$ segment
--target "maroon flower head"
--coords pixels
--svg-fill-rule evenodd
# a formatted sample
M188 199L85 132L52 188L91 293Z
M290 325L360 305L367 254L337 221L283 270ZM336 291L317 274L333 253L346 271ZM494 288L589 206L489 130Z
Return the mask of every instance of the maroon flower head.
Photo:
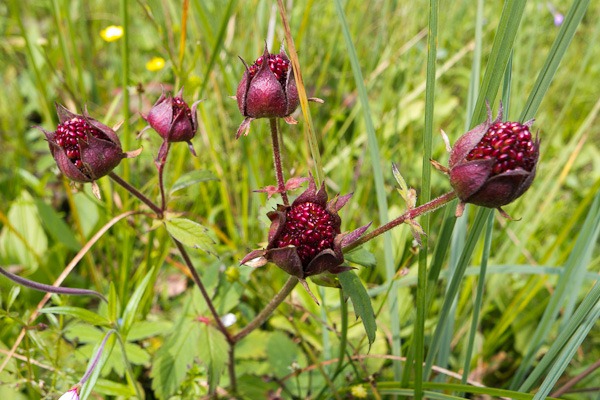
M193 155L196 155L191 142L198 128L196 110L200 100L193 103L191 109L182 97L183 87L174 98L169 94L167 95L163 92L158 100L145 118L151 127L168 143L177 142L187 142Z
M241 263L256 266L261 266L271 261L288 273L302 280L309 276L320 274L324 272L338 273L351 269L343 265L344 259L342 249L357 239L365 232L369 225L364 226L348 233L340 233L341 221L338 212L346 203L352 195L338 196L329 201L323 184L318 191L312 176L309 180L309 187L289 206L280 205L278 209L267 214L271 222L268 245L265 250L255 250L245 256Z
M498 208L511 202L522 195L530 186L535 176L537 163L539 155L539 138L533 139L530 130L533 120L528 121L523 124L516 122L502 122L502 104L496 119L492 121L491 110L488 103L488 116L487 120L462 136L455 144L450 155L449 164L450 182L461 202L458 211L460 215L465 202L492 208Z
M296 122L288 116L299 106L299 98L291 63L282 46L280 54L270 54L265 44L264 53L250 66L242 59L246 69L237 89L236 97L239 109L245 119L238 130L236 138L248 133L250 123L253 119L262 118L284 118L291 123Z
M123 158L136 156L140 152L123 153L119 140L114 130L90 117L85 109L83 115L74 114L61 105L56 103L57 112L59 119L59 124L54 132L47 131L40 127L37 128L43 131L49 144L50 150L61 172L70 179L77 182L92 182L109 173L118 165Z

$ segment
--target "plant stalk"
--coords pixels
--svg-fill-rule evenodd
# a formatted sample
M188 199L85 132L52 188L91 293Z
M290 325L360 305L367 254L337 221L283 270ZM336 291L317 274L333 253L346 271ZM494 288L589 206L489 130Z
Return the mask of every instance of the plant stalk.
M395 227L407 221L436 210L456 198L456 193L452 191L438 197L420 206L411 209L395 219L364 235L362 237L343 248L344 251L348 251L352 250Z
M196 285L199 289L215 321L216 326L223 334L230 345L235 344L235 340L234 339L223 324L219 315L215 308L213 303L200 277L195 269L189 256L182 243L173 237L172 238L181 254L185 263L189 270Z
M263 324L266 320L273 312L285 299L292 291L298 282L298 277L290 276L285 284L280 291L276 294L262 311L246 326L232 338L232 339L235 344L245 337L259 326Z
M157 214L157 219L162 219L163 215L163 211L147 197L127 182L113 172L111 172L107 175L112 179L145 204Z
M281 160L281 154L279 142L278 127L278 123L276 118L270 118L271 137L272 141L274 165L276 174L278 192L281 194L284 205L289 205L289 202L285 186L285 180L284 178Z

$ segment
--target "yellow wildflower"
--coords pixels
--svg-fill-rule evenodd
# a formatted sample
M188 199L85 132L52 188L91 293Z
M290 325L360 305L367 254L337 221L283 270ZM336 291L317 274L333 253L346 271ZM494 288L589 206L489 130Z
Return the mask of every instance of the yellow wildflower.
M155 72L160 70L164 68L165 64L165 60L161 57L154 57L146 63L146 69L152 72Z
M361 385L356 385L351 388L351 394L356 398L367 398L367 392L365 388Z
M108 42L112 42L117 40L121 38L123 35L124 31L122 26L111 25L103 29L100 33L100 37L101 35L102 39Z

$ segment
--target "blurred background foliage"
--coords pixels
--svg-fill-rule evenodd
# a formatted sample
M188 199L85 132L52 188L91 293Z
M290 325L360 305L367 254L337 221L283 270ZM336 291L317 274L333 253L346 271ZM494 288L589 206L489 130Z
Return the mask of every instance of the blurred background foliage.
M182 4L177 1L7 1L0 4L0 147L0 264L30 279L52 284L77 252L109 219L139 204L110 181L101 178L102 201L95 200L88 187L75 189L59 174L38 125L52 131L56 126L55 101L78 113L86 106L92 116L109 125L125 122L119 133L125 150L145 148L140 158L123 161L118 172L155 200L159 194L153 161L161 140L152 130L136 138L146 124L142 118L163 91L183 88L185 100L204 99L198 108L199 128L194 144L199 157L192 158L184 145L176 146L166 172L167 187L191 171L205 171L207 181L173 192L168 207L209 227L218 245L218 257L198 252L192 255L222 314L233 313L242 328L282 286L286 275L271 264L257 271L237 266L244 253L266 241L268 221L265 215L278 201L251 191L274 183L267 120L254 121L249 136L234 140L241 117L233 96L244 69L238 55L251 64L266 44L276 52L285 37L275 2L263 0L190 1L185 36L182 42ZM567 261L600 185L599 62L600 3L592 2L535 117L542 143L538 177L529 192L505 209L520 221L508 222L497 215L471 379L493 387L508 387L559 278L551 270ZM395 189L390 163L396 162L409 185L419 190L425 98L428 5L424 2L380 0L346 2L344 7L368 92L381 158L371 160L354 78L333 1L285 1L308 95L325 99L324 105L310 105L318 137L329 194L355 192L342 214L344 231L372 222L379 226L371 164L378 163L384 172L390 219L402 213L404 206ZM186 348L170 386L157 378L161 345L184 340L177 332L196 330L192 317L208 314L162 229L155 229L150 219L135 215L118 223L103 236L65 281L66 286L91 288L107 294L112 283L122 308L154 265L151 286L140 302L133 333L127 337L127 357L146 396L196 398L207 392L208 368L202 361L202 339L184 341ZM321 290L323 307L317 307L302 289L296 289L289 304L280 308L269 322L240 343L237 353L240 392L249 398L261 398L266 391L283 387L284 397L317 395L335 366L318 364L337 357L340 311L337 290ZM0 398L54 398L78 380L101 334L98 328L76 318L46 313L35 321L48 324L48 330L29 330L16 355L0 373ZM472 77L476 4L471 1L440 1L434 131L445 130L453 143L468 126L467 96ZM371 291L378 324L378 336L369 353L362 326L350 318L348 354L374 356L349 362L333 384L337 387L377 379L392 380L391 341L388 289L390 285L383 263L383 239L366 244L378 262L356 271ZM511 100L505 115L509 120L518 118L559 29L552 11L566 13L569 2L527 1L512 56ZM415 321L416 247L408 229L401 227L392 232L403 356ZM43 295L0 278L0 358L2 362ZM473 267L464 282L453 312L453 327L446 368L461 372L478 273ZM288 176L307 176L313 165L303 134L306 124L297 110L298 125L282 126L284 167ZM125 362L115 349L94 390L100 396L131 396L123 378ZM559 382L576 376L600 358L600 330L592 329ZM485 2L481 55L484 70L502 9L502 2ZM106 306L85 298L53 296L51 304L83 307L108 316ZM598 277L600 258L595 250L574 298L582 298ZM445 288L441 280L426 325L427 338L433 333ZM435 245L441 226L443 210L433 214L427 240ZM433 197L451 189L445 175L432 175ZM434 135L433 159L447 164L447 154L440 136ZM574 387L599 389L600 373L597 369ZM111 24L126 29L123 38L100 33ZM557 337L561 324L549 326L549 338ZM478 246L471 264L478 265L483 247ZM592 394L568 394L573 398L594 398ZM129 110L123 110L124 97L129 98ZM309 367L294 378L290 373Z

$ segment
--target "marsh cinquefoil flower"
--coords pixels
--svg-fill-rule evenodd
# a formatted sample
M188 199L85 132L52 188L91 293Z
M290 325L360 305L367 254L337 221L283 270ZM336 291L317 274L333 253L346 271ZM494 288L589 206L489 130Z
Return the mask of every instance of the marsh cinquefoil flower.
M236 97L239 110L245 118L237 132L236 138L239 138L242 134L247 135L251 120L259 118L283 118L289 123L296 123L290 115L299 105L298 94L292 66L282 46L280 54L270 54L265 44L264 53L250 66L242 59L246 69L237 89Z
M337 212L345 205L352 195L338 196L329 201L323 184L318 191L312 176L309 180L309 187L289 206L280 205L276 210L267 214L271 222L268 238L268 245L266 249L253 251L244 257L240 263L258 267L264 265L269 261L273 262L287 273L296 277L305 285L305 277L327 272L335 274L346 271L352 268L343 265L344 259L342 249L359 238L368 228L369 224L347 233L341 233L341 219Z
M457 211L457 215L461 215L465 202L491 208L497 208L502 212L500 207L510 203L522 195L531 185L535 176L539 153L539 138L533 139L530 130L533 120L528 121L522 124L518 122L501 122L503 109L501 104L496 120L492 121L492 113L488 103L488 117L485 122L477 126L465 134L457 141L452 149L449 160L449 170L450 182L461 202Z
M92 182L109 173L118 165L123 158L129 158L137 156L142 150L124 153L119 140L114 130L94 119L89 116L86 109L82 115L72 113L60 104L56 104L57 113L59 118L59 124L54 132L47 131L40 127L37 128L43 131L49 144L50 150L61 172L70 179L77 182Z
M196 111L200 100L193 103L191 109L182 97L183 87L174 98L168 95L163 92L148 114L144 118L155 131L168 143L177 142L187 142L191 153L195 156L196 154L191 143L198 127Z

